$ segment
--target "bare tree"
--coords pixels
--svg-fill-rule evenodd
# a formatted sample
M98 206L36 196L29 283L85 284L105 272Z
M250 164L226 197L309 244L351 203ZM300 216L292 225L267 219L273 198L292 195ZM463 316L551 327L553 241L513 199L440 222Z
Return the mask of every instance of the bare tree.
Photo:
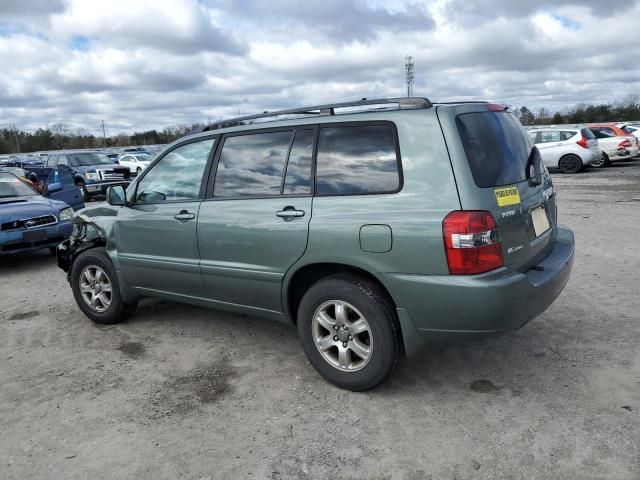
M51 126L50 129L54 136L56 147L59 149L64 149L66 146L68 141L71 134L71 130L68 125L61 123L56 123Z

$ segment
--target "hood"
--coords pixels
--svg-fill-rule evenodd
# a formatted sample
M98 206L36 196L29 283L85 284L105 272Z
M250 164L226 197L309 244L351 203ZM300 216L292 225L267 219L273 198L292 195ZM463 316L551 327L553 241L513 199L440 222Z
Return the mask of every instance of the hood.
M75 170L82 173L93 172L104 170L109 170L122 171L124 170L129 171L129 168L118 164L112 163L114 164L101 164L82 166L78 166L74 167Z
M35 195L30 197L18 197L4 198L0 199L0 218L2 223L10 221L39 216L54 214L57 218L60 210L69 206L61 201L49 199L45 197Z

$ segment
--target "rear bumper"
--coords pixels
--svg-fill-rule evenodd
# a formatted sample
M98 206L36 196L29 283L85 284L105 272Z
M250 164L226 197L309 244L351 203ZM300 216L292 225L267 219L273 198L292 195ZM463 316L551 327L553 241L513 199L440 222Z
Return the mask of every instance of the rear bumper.
M396 303L405 341L407 353L432 340L442 340L446 338L491 337L520 328L547 309L563 290L570 276L574 258L574 233L566 228L558 227L557 237L550 254L528 272L509 272L504 269L476 276L379 274L379 278L388 289Z
M23 237L24 230L5 232L0 233L0 255L29 252L56 246L63 241L69 238L73 229L73 225L69 222L65 221L45 228L34 230L36 229L29 230L30 232L39 231L44 231L43 237L36 240L26 241Z
M602 154L601 149L590 149L585 152L581 152L581 156L582 160L584 166L588 166L597 161L601 158Z

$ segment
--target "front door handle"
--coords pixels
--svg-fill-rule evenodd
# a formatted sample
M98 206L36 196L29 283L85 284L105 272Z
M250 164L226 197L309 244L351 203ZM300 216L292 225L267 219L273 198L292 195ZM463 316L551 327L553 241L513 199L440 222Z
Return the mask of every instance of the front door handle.
M185 222L189 220L191 220L195 218L194 214L187 211L187 210L183 210L174 216L175 219L181 222Z
M304 210L300 210L294 209L296 208L292 206L288 206L281 210L276 212L276 216L284 219L285 220L291 220L295 218L303 217L305 214Z

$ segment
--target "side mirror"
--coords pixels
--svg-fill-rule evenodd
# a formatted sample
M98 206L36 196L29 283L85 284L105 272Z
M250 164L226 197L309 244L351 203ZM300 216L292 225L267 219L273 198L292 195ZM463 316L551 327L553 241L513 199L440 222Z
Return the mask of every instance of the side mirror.
M63 185L60 183L52 183L47 185L46 184L45 191L47 194L50 194L64 190L63 189Z
M108 204L114 206L126 206L126 191L122 185L115 185L117 186L112 186L108 188L106 196Z

